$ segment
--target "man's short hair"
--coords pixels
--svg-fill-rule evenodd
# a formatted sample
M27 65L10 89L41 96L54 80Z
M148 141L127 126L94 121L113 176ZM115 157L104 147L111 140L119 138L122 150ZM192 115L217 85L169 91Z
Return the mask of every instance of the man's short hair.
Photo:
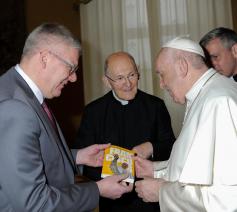
M29 35L25 42L25 45L23 49L22 57L27 56L25 55L30 55L34 54L37 50L45 46L48 47L62 43L63 43L78 49L80 53L81 51L81 46L79 40L73 36L73 35L65 26L55 23L44 23L33 30Z
M237 44L237 34L234 30L227 28L222 27L218 27L210 31L205 35L201 38L200 42L199 42L201 46L205 47L210 41L216 38L219 38L225 48L231 48L236 42Z

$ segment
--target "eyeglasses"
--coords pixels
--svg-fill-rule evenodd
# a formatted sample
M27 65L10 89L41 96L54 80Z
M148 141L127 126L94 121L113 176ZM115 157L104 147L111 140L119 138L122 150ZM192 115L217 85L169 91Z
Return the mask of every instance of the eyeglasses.
M57 54L51 51L48 52L52 55L67 66L69 69L69 75L71 75L77 71L78 70L78 66L76 66L67 61Z
M121 84L125 82L126 80L126 79L130 81L134 81L138 79L139 77L139 73L137 72L133 72L126 76L119 76L116 78L114 78L114 79L105 74L106 77L110 80L114 82L120 84L121 82Z

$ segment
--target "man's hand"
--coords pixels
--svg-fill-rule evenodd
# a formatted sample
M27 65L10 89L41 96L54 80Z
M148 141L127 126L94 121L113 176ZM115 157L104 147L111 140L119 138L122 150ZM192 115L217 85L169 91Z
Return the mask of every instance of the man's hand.
M138 181L135 184L135 190L140 198L145 202L159 202L159 192L160 188L164 182L166 181L160 178L158 179L150 178L146 178L146 179Z
M101 196L104 197L112 199L116 199L121 197L122 195L123 194L132 191L133 187L133 185L132 183L127 185L124 181L123 183L122 180L127 178L129 176L127 175L114 175L105 178L97 182L97 183L100 193Z
M152 142L147 142L143 143L134 147L133 148L132 150L136 152L138 156L139 156L143 158L149 158L153 153L153 147L151 143Z
M135 172L137 177L140 178L149 177L153 177L154 173L153 162L146 159L144 159L140 157L136 156L135 158L134 156L135 166Z
M111 145L109 144L96 144L92 145L82 149L79 149L77 153L76 162L78 164L85 165L89 166L96 167L102 166L104 154L104 150Z

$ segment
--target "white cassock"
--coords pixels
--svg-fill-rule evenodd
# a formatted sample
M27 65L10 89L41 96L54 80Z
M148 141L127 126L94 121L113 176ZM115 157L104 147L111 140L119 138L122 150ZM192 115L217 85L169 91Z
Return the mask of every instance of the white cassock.
M155 171L154 176L157 178L162 178L169 181L160 188L159 198L160 206L162 212L199 212L203 211L218 212L232 212L237 211L237 86L236 82L221 75L213 69L209 69L193 86L186 95L187 105L183 126L182 130L173 147L169 161L154 164Z

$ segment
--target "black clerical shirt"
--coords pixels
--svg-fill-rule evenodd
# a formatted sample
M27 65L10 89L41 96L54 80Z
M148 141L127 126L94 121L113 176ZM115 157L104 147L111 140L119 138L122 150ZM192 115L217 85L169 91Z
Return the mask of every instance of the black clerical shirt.
M138 90L138 92L134 99L130 101L127 105L122 105L119 101L115 99L111 91L102 97L94 101L86 106L79 130L77 135L76 144L76 148L82 148L93 144L104 143L109 143L126 148L131 149L135 146L148 141L152 142L153 148L153 160L165 160L169 158L172 146L175 139L171 126L170 116L164 103L160 98L150 95L142 91ZM87 167L85 170L85 174L89 177L95 180L100 179L101 168L93 168Z
M99 143L109 143L130 149L137 145L150 141L153 146L153 160L165 160L169 158L172 146L175 139L171 126L170 116L163 101L157 97L150 95L138 90L135 98L126 105L122 105L120 101L116 100L111 91L102 97L94 101L86 106L77 137L76 148L80 148ZM100 212L128 212L132 211L141 212L159 212L159 205L156 203L145 203L137 195L135 191L125 194L120 198L116 200L112 200L104 198L100 198ZM100 180L101 168L86 167L85 165L83 174L93 180Z

